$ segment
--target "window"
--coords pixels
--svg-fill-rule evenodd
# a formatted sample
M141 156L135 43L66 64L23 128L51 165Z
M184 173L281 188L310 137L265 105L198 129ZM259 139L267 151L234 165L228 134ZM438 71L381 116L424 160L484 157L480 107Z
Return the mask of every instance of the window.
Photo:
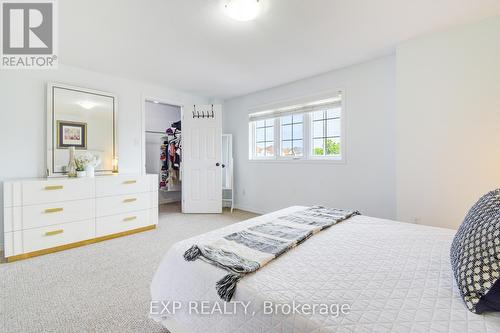
M296 115L291 115L280 118L281 134L281 156L296 157L303 156L303 120L304 116L301 114L294 114Z
M332 160L341 161L343 157L343 141L342 118L343 110L341 93L336 96L300 105L295 105L273 110L250 114L249 118L250 138L250 159L271 160Z
M312 139L312 148L311 155L315 157L340 157L341 153L341 127L340 118L341 112L340 108L331 109L313 112L311 117Z
M274 119L267 119L265 120L255 121L255 140L254 157L274 157L274 143L275 139L274 134Z

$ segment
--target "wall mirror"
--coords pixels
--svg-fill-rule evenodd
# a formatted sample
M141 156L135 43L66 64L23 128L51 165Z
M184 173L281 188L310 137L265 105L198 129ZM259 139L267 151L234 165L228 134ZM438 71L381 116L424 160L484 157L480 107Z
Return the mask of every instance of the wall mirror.
M66 174L66 167L69 161L69 147L75 147L76 156L87 153L96 156L101 160L95 171L99 173L110 173L117 169L115 164L116 154L116 97L109 93L56 83L48 83L47 88L47 166L48 176L62 176Z

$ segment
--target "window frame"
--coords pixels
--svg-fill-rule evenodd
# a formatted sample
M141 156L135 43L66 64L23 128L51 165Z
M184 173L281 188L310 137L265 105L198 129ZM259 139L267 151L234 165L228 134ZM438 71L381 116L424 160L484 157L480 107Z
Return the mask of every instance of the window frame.
M273 141L269 141L265 140L265 143L269 142L273 142L274 146L274 155L272 156L257 156L256 154L257 140L256 142L257 121L253 121L249 123L250 127L251 139L250 146L251 144L250 160L274 160L276 157L277 152L276 139L277 135L276 126L276 118L271 118L269 119L264 119L267 120L273 120L273 125L271 126L266 126L263 128L273 127ZM266 132L265 128L263 132Z
M327 135L328 131L326 127L329 120L334 119L340 119L340 136L338 136L340 143L340 156L330 155L313 155L314 144L315 136L314 138L313 122L315 121L312 116L312 111L309 115L309 123L310 131L309 140L310 144L309 153L309 159L314 160L334 160L342 161L344 153L344 129L343 106L342 102L340 109L340 114L338 118L330 118L326 115L321 120L324 124L324 136L320 137L325 140L329 138L335 138L335 136L329 137ZM319 110L317 111L328 112L328 108L323 110ZM326 146L324 148L326 151Z
M284 116L275 118L278 120L277 125L279 129L278 132L278 145L279 149L277 159L288 160L300 160L305 158L307 154L306 149L306 142L307 140L305 135L306 129L305 131L306 123L306 113L298 113L293 115L292 114L292 123L284 125L282 123L282 118L286 116ZM300 139L293 140L293 124L302 124L302 138L303 150L302 155L296 156L297 155L290 156L286 156L282 154L282 141L283 143L282 134L283 126L292 126L292 139L286 141L291 141L293 146L293 141L299 141ZM302 115L302 123L293 123L293 116L295 115Z
M259 157L255 155L256 141L256 124L257 120L249 120L249 162L280 163L305 163L346 164L346 103L345 90L337 90L335 93L327 94L314 98L310 98L305 101L309 102L313 102L328 98L337 95L341 95L340 104L340 113L339 117L340 121L340 156L319 156L313 155L313 120L312 113L320 110L311 111L295 112L303 116L303 131L302 135L303 147L303 152L302 156L283 156L281 150L282 142L281 138L282 134L282 130L281 117L288 115L285 113L281 116L275 114L272 118L274 121L274 156ZM278 106L281 108L291 107L299 103L290 102L286 104L282 103ZM267 110L271 110L273 107L267 107ZM324 111L329 110L326 107Z

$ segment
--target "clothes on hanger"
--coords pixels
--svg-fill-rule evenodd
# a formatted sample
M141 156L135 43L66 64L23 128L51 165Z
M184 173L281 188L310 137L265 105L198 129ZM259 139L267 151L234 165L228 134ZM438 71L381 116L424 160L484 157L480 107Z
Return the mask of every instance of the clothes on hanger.
M171 125L173 129L174 128L178 130L181 131L181 121L177 121L179 122L176 122Z
M171 127L166 130L166 136L162 138L161 152L160 156L161 166L161 173L159 187L160 189L170 191L178 191L181 179L180 173L181 167L182 146L181 135L181 120L172 124Z
M167 147L167 142L163 140L165 138L162 138L162 143L160 147L160 157L161 167L160 171L159 188L161 190L163 190L167 188L168 175L168 171L167 154L166 155Z

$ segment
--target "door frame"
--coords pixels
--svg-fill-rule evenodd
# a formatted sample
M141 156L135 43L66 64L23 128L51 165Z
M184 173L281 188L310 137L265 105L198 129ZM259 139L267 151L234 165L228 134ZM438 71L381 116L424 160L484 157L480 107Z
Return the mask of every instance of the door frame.
M146 126L145 122L146 114L146 103L156 101L160 104L165 104L180 107L181 111L181 122L184 118L184 105L181 101L168 100L161 98L152 97L151 95L142 95L141 104L141 117L140 121L141 133L141 168L140 175L146 175ZM183 205L184 199L184 183L181 183L181 206ZM182 163L181 168L182 170Z

